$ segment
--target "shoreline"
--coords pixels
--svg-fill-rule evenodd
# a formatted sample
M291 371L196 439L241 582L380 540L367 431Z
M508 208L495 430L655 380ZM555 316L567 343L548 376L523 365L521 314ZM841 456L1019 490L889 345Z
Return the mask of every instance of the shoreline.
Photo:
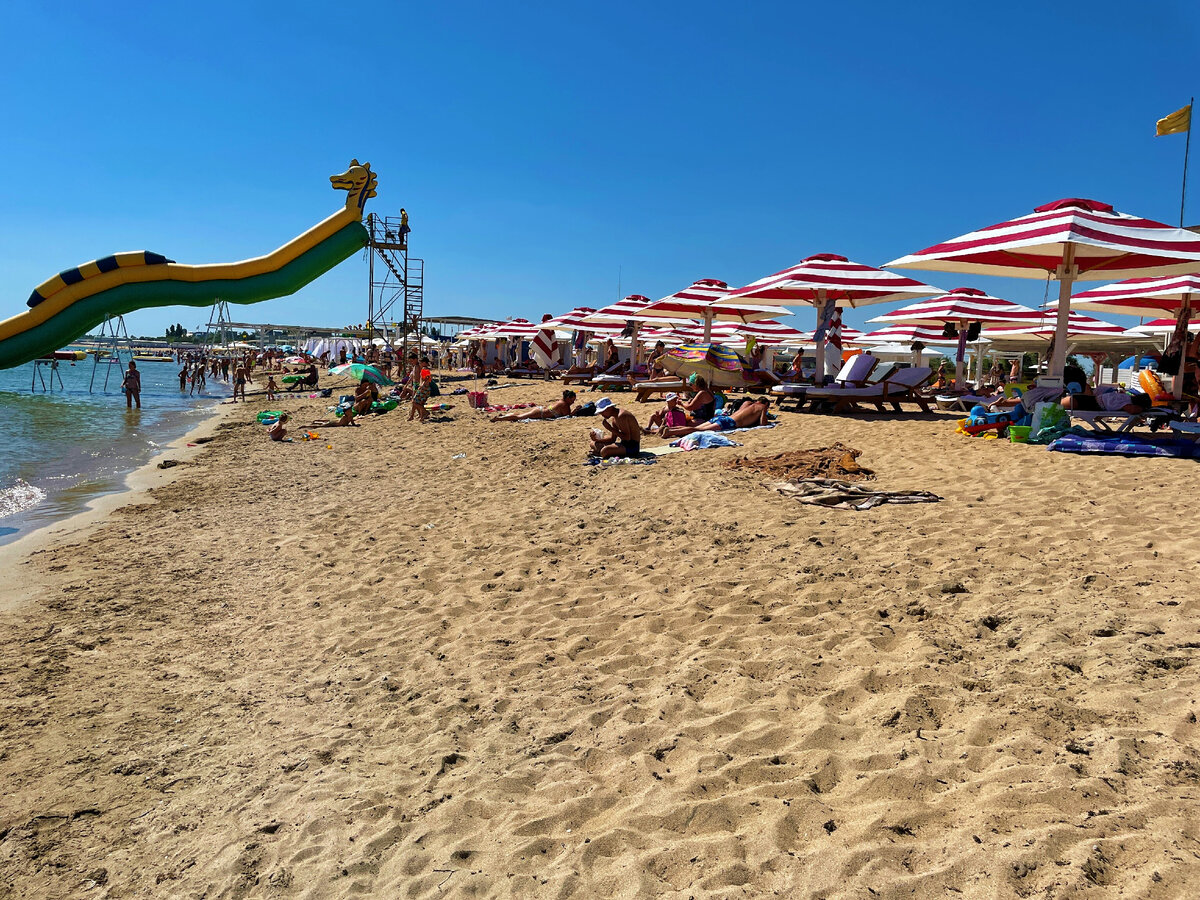
M126 474L118 488L89 500L85 507L61 520L47 523L16 539L0 546L0 571L15 571L17 566L24 566L27 572L30 568L27 564L35 553L54 549L60 544L72 540L82 540L106 521L113 510L147 499L152 490L175 481L183 475L186 464L159 470L158 465L169 453L182 464L191 463L206 447L207 443L188 446L199 438L211 437L235 407L226 400L216 401L210 414L183 435L161 447L152 457ZM35 594L45 586L44 580L32 575L17 582L0 596L0 612L11 612L32 602Z

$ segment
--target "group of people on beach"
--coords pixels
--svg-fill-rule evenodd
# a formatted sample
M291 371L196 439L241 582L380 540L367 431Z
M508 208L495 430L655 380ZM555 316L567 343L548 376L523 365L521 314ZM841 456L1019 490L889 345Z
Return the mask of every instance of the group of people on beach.
M589 431L590 452L602 457L637 456L641 451L640 444L643 436L652 434L667 439L674 439L698 432L720 432L768 424L770 403L766 397L744 398L718 410L717 398L701 375L691 375L686 381L686 398L675 392L666 393L662 407L652 413L644 427L631 410L621 408L611 398L603 397L593 403L578 404L576 391L564 389L560 399L552 404L492 416L491 422L514 422L597 415L601 420L601 428Z

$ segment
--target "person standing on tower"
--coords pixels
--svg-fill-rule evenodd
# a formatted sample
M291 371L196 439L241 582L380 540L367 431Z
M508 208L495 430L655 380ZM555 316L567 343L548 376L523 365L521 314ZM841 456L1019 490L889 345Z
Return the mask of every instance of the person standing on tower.
M407 235L411 230L408 223L409 219L406 209L401 208L400 213L400 242L403 248L407 249Z

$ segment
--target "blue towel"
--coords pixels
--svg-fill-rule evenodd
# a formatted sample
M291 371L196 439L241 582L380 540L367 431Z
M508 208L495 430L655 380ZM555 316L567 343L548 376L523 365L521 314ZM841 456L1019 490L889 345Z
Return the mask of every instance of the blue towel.
M1195 441L1184 438L1161 436L1149 437L1125 434L1102 436L1084 435L1068 432L1048 445L1050 451L1184 458L1200 458L1200 445Z

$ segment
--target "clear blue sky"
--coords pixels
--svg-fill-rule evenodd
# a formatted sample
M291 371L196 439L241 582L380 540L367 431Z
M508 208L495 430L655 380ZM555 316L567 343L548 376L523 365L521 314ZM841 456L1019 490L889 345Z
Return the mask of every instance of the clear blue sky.
M741 285L821 251L875 264L1065 196L1094 197L1143 216L1177 222L1183 137L1154 138L1154 122L1197 94L1200 4L1193 2L1055 4L679 2L541 3L38 3L10 0L0 40L4 191L0 196L0 319L21 311L31 288L60 269L118 250L151 249L183 262L223 262L267 252L328 215L344 201L326 179L356 155L379 172L378 213L411 212L413 253L427 259L426 313L528 318L616 300L618 288L658 298L703 276ZM357 256L294 296L238 310L247 320L338 325L365 319L367 267ZM134 333L156 333L177 320L192 328L208 311L180 308L136 313L128 319ZM993 278L972 284L1019 302L1041 302L1043 283ZM1200 222L1200 145L1194 163L1189 223ZM955 288L964 278L930 274L929 282ZM847 316L852 325L884 310L876 306ZM802 309L799 324L811 328L812 310Z

